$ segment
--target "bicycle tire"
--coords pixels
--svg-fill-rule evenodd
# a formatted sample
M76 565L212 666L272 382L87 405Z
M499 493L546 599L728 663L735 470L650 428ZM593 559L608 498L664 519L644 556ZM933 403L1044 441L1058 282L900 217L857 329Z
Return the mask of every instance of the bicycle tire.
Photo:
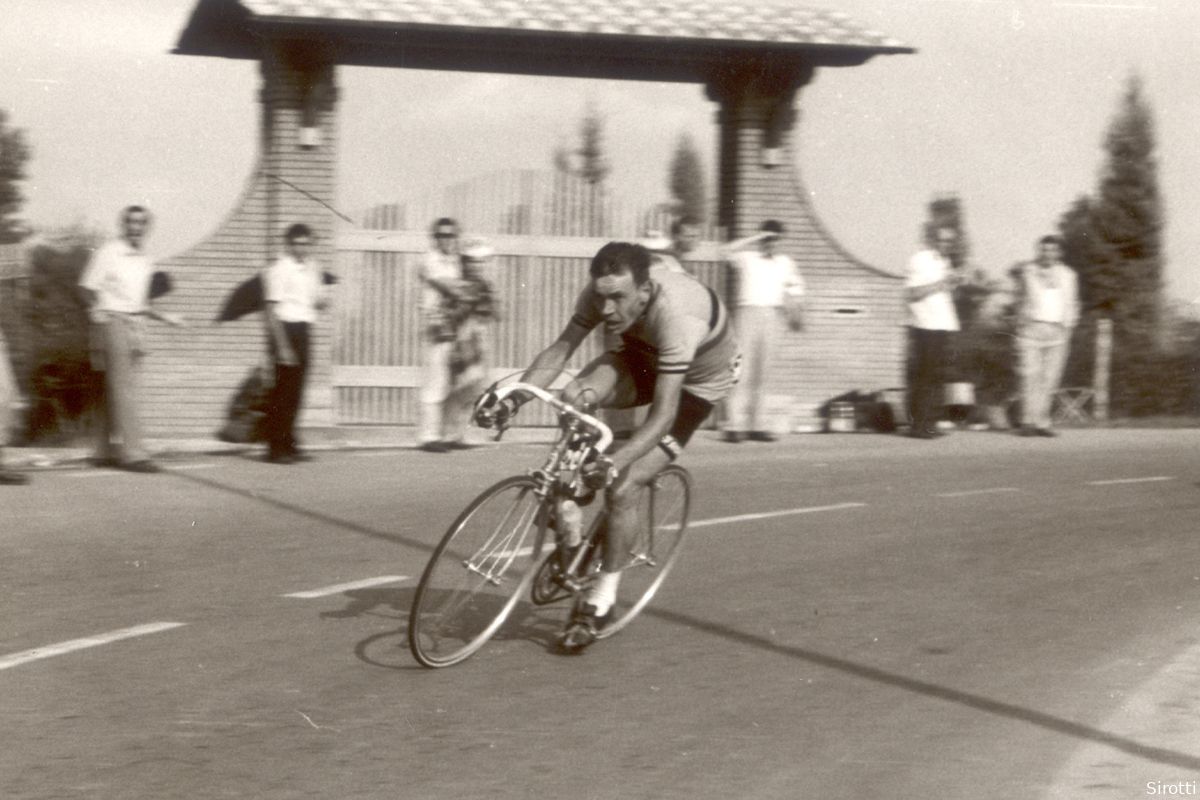
M408 639L413 657L425 667L438 668L458 664L477 652L500 629L530 584L547 540L545 504L536 491L539 485L532 477L522 475L504 479L481 493L457 517L439 543L422 573L409 614Z
M604 639L622 630L641 612L654 596L677 561L689 518L692 483L691 473L679 465L671 464L662 470L647 489L640 514L641 522L636 540L628 546L632 562L624 567L611 619L597 634L597 639Z

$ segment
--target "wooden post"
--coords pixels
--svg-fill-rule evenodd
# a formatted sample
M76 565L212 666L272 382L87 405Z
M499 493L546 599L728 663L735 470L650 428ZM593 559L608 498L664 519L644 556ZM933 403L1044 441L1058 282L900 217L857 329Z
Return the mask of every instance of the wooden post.
M1107 422L1109 413L1109 390L1111 367L1112 343L1112 320L1107 318L1097 319L1093 384L1094 396L1094 417L1099 422Z

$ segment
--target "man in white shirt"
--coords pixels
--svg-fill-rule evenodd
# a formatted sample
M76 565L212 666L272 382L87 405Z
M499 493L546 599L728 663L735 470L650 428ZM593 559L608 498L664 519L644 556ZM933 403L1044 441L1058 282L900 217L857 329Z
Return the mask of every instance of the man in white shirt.
M1022 389L1022 425L1018 430L1019 435L1052 437L1056 435L1051 429L1051 408L1053 395L1059 387L1068 352L1071 336L1079 317L1077 276L1072 269L1061 263L1061 239L1049 234L1039 241L1037 259L1016 267L1018 368Z
M122 236L103 245L95 252L81 276L79 287L90 309L91 329L91 357L93 368L104 373L104 397L98 427L98 445L94 460L98 466L117 466L134 472L157 473L160 469L149 458L143 442L138 406L144 358L144 323L147 318L156 318L173 325L183 325L182 317L166 312L159 312L150 305L152 266L143 249L144 240L150 224L150 213L144 208L136 205L125 208L121 215Z
M730 397L724 435L726 442L737 443L746 438L757 441L771 441L775 436L767 430L763 402L766 392L766 376L783 321L793 332L803 329L802 302L805 290L804 280L793 260L785 254L776 251L784 230L782 224L775 220L766 220L757 235L730 243L725 249L733 254L728 258L732 318L744 358L740 378ZM756 249L741 249L754 244Z
M270 346L275 366L275 379L270 398L265 426L268 447L267 460L273 463L288 464L310 459L300 448L295 433L295 426L301 403L310 354L311 326L316 322L318 311L326 305L322 290L322 273L310 256L314 236L311 229L303 223L290 225L285 234L285 252L264 273L264 306Z
M960 328L952 293L959 280L948 257L957 241L957 232L952 227L939 227L932 231L932 247L916 253L909 261L906 273L906 297L910 314L909 359L909 404L911 419L909 436L920 439L932 439L942 435L936 428L937 417L943 405L945 376L950 352L950 337Z
M422 380L418 447L427 452L439 453L465 446L463 429L469 416L461 406L463 399L453 391L452 356L457 335L456 309L463 300L462 266L458 243L459 229L455 220L445 217L436 220L431 230L434 247L425 256L420 271L420 277L423 287L421 299L421 330Z

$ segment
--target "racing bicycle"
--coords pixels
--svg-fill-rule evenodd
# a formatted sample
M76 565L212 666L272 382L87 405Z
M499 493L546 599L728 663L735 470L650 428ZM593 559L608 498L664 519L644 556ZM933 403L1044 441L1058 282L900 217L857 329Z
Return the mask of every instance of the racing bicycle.
M607 518L601 493L588 487L583 467L601 456L612 442L613 432L602 420L535 385L518 382L488 389L475 407L491 407L516 391L547 404L557 416L558 433L542 465L529 472L499 481L470 502L449 527L425 567L410 610L408 640L413 657L425 667L436 668L458 664L473 655L495 635L524 598L533 606L544 606L569 599L577 603L600 569ZM640 499L638 532L625 550L620 587L610 622L597 635L598 640L609 637L626 627L649 603L677 560L687 526L693 479L685 468L672 464L661 470Z

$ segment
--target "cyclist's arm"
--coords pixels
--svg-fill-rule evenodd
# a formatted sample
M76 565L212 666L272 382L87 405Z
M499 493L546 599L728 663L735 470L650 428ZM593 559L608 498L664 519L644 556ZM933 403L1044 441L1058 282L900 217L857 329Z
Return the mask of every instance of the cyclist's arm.
M612 455L612 462L618 473L643 456L650 452L669 431L674 422L678 412L685 375L680 373L660 373L656 378L654 396L645 422L636 429L628 441Z
M571 356L591 330L572 320L554 342L539 354L522 376L521 381L547 389L561 373Z

